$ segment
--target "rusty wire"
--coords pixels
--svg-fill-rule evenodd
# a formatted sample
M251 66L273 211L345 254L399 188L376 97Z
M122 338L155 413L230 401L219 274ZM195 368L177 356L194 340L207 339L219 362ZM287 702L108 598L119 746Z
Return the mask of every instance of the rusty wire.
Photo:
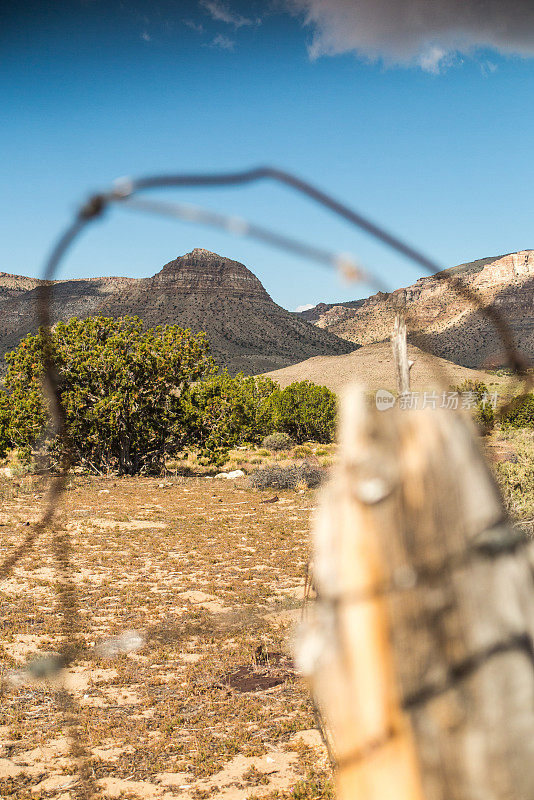
M511 329L501 313L494 307L483 304L478 295L457 276L443 271L440 265L386 230L318 188L288 172L270 167L259 168L230 173L168 175L121 180L110 190L93 195L79 210L75 219L57 241L46 263L41 284L38 289L37 316L44 343L44 384L50 403L50 410L55 433L61 439L65 437L65 419L62 406L60 377L56 369L51 332L51 301L54 277L61 261L73 243L91 222L102 215L112 203L124 208L170 215L191 221L221 227L232 233L252 237L270 245L339 270L352 279L363 280L382 289L376 277L366 273L349 257L318 248L244 220L189 206L136 199L138 193L158 188L238 186L264 180L272 180L292 188L350 223L421 267L428 273L448 283L454 292L471 304L492 323L498 333L512 371L523 380L525 395L531 386L530 365L517 348ZM71 576L70 541L68 532L58 528L55 518L70 466L69 459L65 457L56 476L51 478L42 518L32 526L21 545L0 564L0 579L7 578L19 560L30 554L44 530L54 528L52 546L57 564L59 603L63 623L62 630L63 641L57 669L68 667L78 656L89 654L81 638L76 590ZM90 776L88 751L82 740L80 711L73 697L63 687L58 694L59 705L65 716L70 735L71 754L78 764L79 780L74 789L80 800L90 798L95 790Z

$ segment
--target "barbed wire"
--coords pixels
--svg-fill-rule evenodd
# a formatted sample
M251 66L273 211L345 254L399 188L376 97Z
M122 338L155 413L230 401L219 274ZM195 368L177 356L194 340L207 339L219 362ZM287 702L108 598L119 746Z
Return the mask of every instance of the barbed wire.
M327 250L276 232L262 226L252 223L241 217L221 214L201 207L188 204L166 203L159 201L131 198L120 200L121 207L142 212L166 216L197 224L220 228L232 234L257 240L270 246L332 268L348 280L368 283L373 286L377 286L377 279L370 274L366 273L351 255Z
M523 397L528 392L532 381L529 362L518 349L510 326L497 308L484 304L476 292L457 276L443 271L440 265L369 219L315 186L288 172L270 167L260 167L239 172L207 174L166 175L116 181L112 189L91 196L80 208L74 220L59 238L49 255L37 293L37 319L42 330L44 382L49 401L54 431L60 439L65 438L65 417L62 406L60 377L57 372L51 330L51 304L54 277L63 258L90 222L99 218L111 204L124 209L161 214L191 222L215 226L235 235L245 236L334 269L350 280L364 281L384 292L389 303L390 299L377 276L363 269L352 256L327 250L279 233L241 218L217 213L202 207L137 198L139 193L158 188L181 188L239 186L265 180L273 180L302 194L413 262L438 279L447 282L454 292L472 305L492 323L498 334L511 369L524 383ZM71 573L69 532L55 531L52 544L60 578L58 585L63 641L61 651L52 668L56 672L63 670L81 655L91 656L80 636L77 593ZM45 502L45 509L39 521L32 526L21 545L0 564L0 580L9 577L19 560L30 554L43 532L55 524L56 511L64 489L70 461L65 455L57 475L52 477ZM76 792L80 798L90 798L94 792L88 769L88 752L81 739L80 708L63 688L60 693L60 703L68 722L72 754L79 766L80 780ZM408 318L415 319L409 309L404 309Z

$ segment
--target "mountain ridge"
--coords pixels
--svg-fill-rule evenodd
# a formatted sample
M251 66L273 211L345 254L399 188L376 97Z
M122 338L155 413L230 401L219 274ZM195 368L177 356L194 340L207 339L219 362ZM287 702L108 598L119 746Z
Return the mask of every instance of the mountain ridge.
M320 304L299 314L302 318L341 337L360 345L383 341L389 337L396 309L404 309L413 323L409 334L413 342L439 356L471 368L505 366L506 360L497 332L487 318L463 300L442 277L430 275L421 277L413 284L386 294L381 292L364 299L336 304ZM494 305L508 322L519 347L530 360L534 359L534 250L525 250L463 263L439 274L459 275L485 305Z
M258 278L245 265L201 248L167 262L156 274L146 278L109 277L53 281L51 317L54 322L72 317L137 315L150 327L162 324L177 324L197 332L202 330L206 332L215 360L233 372L242 371L253 374L279 368L316 355L332 355L350 352L355 349L355 345L307 323L274 303ZM0 272L0 354L4 353L16 346L20 339L37 328L35 310L39 286L43 281Z

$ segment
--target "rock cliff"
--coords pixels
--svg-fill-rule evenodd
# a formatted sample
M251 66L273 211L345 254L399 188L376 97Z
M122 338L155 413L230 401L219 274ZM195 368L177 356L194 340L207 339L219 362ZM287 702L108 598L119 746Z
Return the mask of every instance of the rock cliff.
M443 278L448 273L459 277L474 290L485 304L494 304L508 321L519 347L530 359L534 359L534 250L526 250L502 256L483 259L454 267L437 276L423 277L411 286L399 289L389 294L378 293L366 299L343 304L322 304L304 313L316 326L361 345L381 341L389 337L396 308L405 308L412 323L412 338L418 345L430 348L433 353L468 367L497 367L505 364L505 357L497 334L490 322L459 296Z
M355 345L308 323L274 303L256 276L242 264L203 249L196 249L171 261L153 276L143 279L112 277L54 282L52 316L54 320L66 320L74 316L82 318L98 314L116 317L127 314L140 316L148 325L175 324L206 332L216 361L233 372L259 373L288 365L316 355L331 355L350 352L355 349ZM35 306L39 281L32 279L0 273L0 354L13 348L23 336L36 330Z

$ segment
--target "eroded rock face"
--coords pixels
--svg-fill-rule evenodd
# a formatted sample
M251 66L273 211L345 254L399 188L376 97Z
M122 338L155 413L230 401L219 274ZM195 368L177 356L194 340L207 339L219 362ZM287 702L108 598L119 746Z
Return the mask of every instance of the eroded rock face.
M100 315L118 317L126 314L139 316L149 326L176 324L206 333L216 361L234 372L259 373L289 365L316 355L334 355L355 350L355 345L308 323L274 303L257 277L243 264L202 249L196 249L169 262L154 276L143 279L114 277L54 282L52 317L53 321ZM0 355L16 346L24 335L37 331L35 312L39 281L18 276L0 274Z
M413 286L399 289L389 294L378 293L357 304L353 303L328 306L317 314L318 307L306 312L316 325L358 344L368 344L389 338L396 308L406 309L415 341L419 346L430 347L435 354L469 367L505 365L506 358L497 333L491 323L459 296L446 281L434 276L420 278ZM534 250L526 250L499 257L483 259L454 267L441 273L459 277L476 292L485 305L494 305L508 321L519 347L530 359L534 360Z
M201 248L196 248L188 254L181 256L166 264L161 271L148 281L152 284L162 283L172 285L174 289L187 292L202 292L208 294L215 291L221 291L228 295L266 299L270 299L262 284L255 275L242 264Z

